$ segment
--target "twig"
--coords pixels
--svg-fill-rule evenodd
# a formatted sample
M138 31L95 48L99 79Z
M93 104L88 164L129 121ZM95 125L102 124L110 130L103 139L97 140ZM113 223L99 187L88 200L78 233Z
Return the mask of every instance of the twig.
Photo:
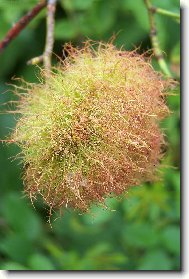
M156 8L154 7L155 12L159 14L171 17L177 20L180 20L180 14L179 14L172 12L166 10L161 8Z
M44 53L41 56L33 58L27 62L27 64L31 64L33 65L42 62L44 63L44 66L46 70L47 75L51 74L50 73L51 65L51 58L53 49L54 41L54 23L55 19L56 4L57 0L48 0L47 9L47 24L46 41Z
M148 10L149 21L150 25L150 35L151 41L155 56L162 71L165 75L170 77L172 76L170 71L163 56L163 53L160 47L159 43L155 21L154 14L156 12L156 8L153 7L151 3L151 0L144 0L144 2Z
M25 15L16 23L15 24L8 32L5 37L1 42L0 40L0 53L4 50L11 41L23 30L36 15L46 6L46 0L42 0L30 11Z
M49 73L51 66L51 58L53 49L54 41L54 24L55 18L54 20L55 15L56 5L57 0L50 0L48 1L47 12L47 32L45 48L44 55L44 64L45 68Z

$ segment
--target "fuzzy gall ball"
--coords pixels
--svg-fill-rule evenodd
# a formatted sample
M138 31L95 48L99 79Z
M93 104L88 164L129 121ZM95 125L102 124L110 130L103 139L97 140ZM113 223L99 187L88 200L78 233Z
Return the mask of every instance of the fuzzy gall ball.
M164 100L164 93L168 88L168 82L162 79L160 74L154 71L149 61L134 51L130 52L119 50L110 44L101 44L95 49L89 45L80 50L68 48L69 55L62 64L56 67L51 75L46 79L41 75L39 84L29 84L20 98L18 109L21 114L11 139L21 147L24 167L24 178L25 190L32 199L40 195L51 208L69 207L84 211L88 210L93 203L99 203L103 204L106 197L112 194L118 196L125 192L129 187L153 180L156 175L157 167L162 156L161 148L164 143L164 138L159 126L160 122L169 112Z

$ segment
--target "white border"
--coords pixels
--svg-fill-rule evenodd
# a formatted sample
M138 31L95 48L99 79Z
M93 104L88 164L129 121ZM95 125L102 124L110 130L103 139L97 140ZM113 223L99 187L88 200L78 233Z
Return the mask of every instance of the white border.
M189 189L188 187L189 183L188 175L189 169L188 170L189 162L189 150L188 146L189 138L189 129L188 125L189 113L189 94L188 96L189 88L189 80L188 76L189 70L189 61L188 57L189 43L189 5L188 0L182 0L181 3L183 19L182 34L182 81L182 109L181 113L182 117L182 144L182 187L181 199L182 207L182 231L183 229L182 236L183 262L183 266L184 272L183 270L184 278L189 279L189 266L188 262L189 242L188 238L189 232L189 203L188 205Z
M183 272L126 272L106 272L96 272L92 273L84 272L74 272L76 273L68 272L36 272L32 273L26 272L12 273L8 272L0 271L0 279L11 278L9 279L18 278L29 278L33 279L44 278L70 278L86 278L90 277L95 278L113 277L113 278L117 277L138 278L162 278L160 279L169 278L180 278L189 279L189 260L188 262L189 242L188 238L189 234L189 204L187 199L189 196L189 181L188 177L189 169L189 150L188 146L189 140L189 124L186 122L189 118L189 94L187 94L189 91L189 62L188 58L189 42L189 5L188 0L181 0L182 16L183 16L182 20L182 88L182 131L182 192L184 191L184 194L182 193L182 247L183 251L182 256Z

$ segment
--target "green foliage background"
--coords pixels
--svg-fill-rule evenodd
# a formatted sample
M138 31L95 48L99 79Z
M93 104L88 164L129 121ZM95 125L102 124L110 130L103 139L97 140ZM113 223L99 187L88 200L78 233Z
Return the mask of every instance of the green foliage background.
M52 222L52 229L48 222L48 209L39 201L35 204L36 210L32 207L29 199L23 195L23 187L21 178L22 170L18 160L11 160L19 150L13 145L0 144L0 269L17 270L180 270L180 187L179 164L179 89L173 91L177 94L168 97L168 102L173 114L161 124L166 133L168 145L166 156L163 162L166 167L162 169L162 176L159 182L132 188L121 201L116 198L107 199L108 210L93 205L92 215L86 214L80 215L70 209L63 212L63 216ZM131 49L140 46L139 53L151 48L149 37L149 26L147 14L143 0L60 0L57 6L55 36L56 41L54 50L57 55L62 56L62 47L66 41L71 41L76 45L81 45L83 40L90 39L107 41L112 35L116 34L115 44L119 47L123 45L125 49ZM26 61L42 53L45 39L45 9L30 24L8 47L0 56L0 100L2 104L16 98L11 92L7 83L12 83L11 79L13 76L22 77L28 81L37 82L37 69L33 66L27 66ZM176 79L179 79L179 59L180 25L172 19L161 15L155 15L161 47L165 54L166 60ZM7 0L0 2L0 40L4 36L11 26L27 11L36 4L38 0ZM4 139L15 125L15 119L13 115L3 113L4 108L1 104L0 125L0 139ZM154 0L152 4L171 11L179 13L179 0ZM154 67L159 70L158 65L153 61ZM53 218L59 217L59 213L55 213Z

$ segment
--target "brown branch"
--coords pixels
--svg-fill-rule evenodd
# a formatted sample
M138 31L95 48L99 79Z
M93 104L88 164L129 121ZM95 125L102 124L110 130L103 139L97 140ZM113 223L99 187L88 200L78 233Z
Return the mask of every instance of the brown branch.
M15 24L8 32L5 37L1 42L0 40L0 53L2 52L13 39L18 36L18 35L29 23L46 5L46 0L41 0L34 8L25 15L16 23Z
M153 7L151 3L151 0L144 0L144 2L147 8L148 12L150 27L150 36L151 42L154 52L155 56L160 67L162 71L165 75L170 77L172 76L170 71L168 67L164 58L162 50L161 50L157 34L157 30L155 20L154 15L156 12L156 8Z

